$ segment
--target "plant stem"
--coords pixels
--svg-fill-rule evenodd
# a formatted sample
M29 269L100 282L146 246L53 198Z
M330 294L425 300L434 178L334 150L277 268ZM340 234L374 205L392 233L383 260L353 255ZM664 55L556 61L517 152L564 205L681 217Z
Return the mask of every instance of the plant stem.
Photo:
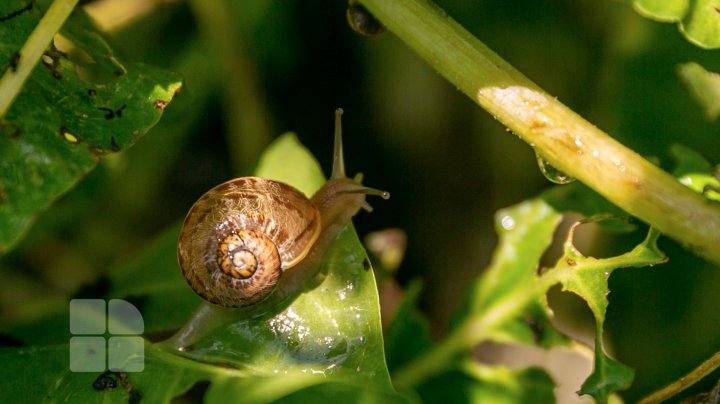
M0 118L4 117L42 55L50 44L54 36L58 32L77 4L79 0L55 0L48 9L19 52L19 59L16 66L7 70L0 81Z
M612 270L625 267L639 267L664 262L665 256L657 248L655 244L659 235L654 229L650 229L644 242L625 254L598 260L575 254L572 242L575 226L572 226L568 235L565 252L554 267L546 271L526 287L518 288L482 311L473 313L451 332L448 338L434 348L397 371L393 376L393 380L396 384L414 386L434 375L442 372L454 363L455 356L490 338L495 327L504 324L511 318L518 315L530 303L545 295L550 288L559 283L566 286L568 281L574 277L573 273L581 270L594 272L607 275ZM603 306L601 313L592 310L598 320L598 313L604 320L605 310ZM577 261L572 266L566 263L571 256ZM602 331L602 324L598 323L597 332Z
M676 381L654 392L640 400L639 403L655 403L663 401L681 392L699 381L712 372L720 367L720 352L717 352L710 358L693 370Z
M720 205L712 202L682 185L673 177L612 138L549 95L496 54L429 1L425 0L360 0L362 4L403 41L455 86L534 148L537 153L558 169L576 178L632 215L636 216L705 258L720 265Z
M560 282L564 275L559 271L548 271L541 276L530 286L526 289L518 290L518 293L510 295L495 304L488 310L468 318L451 332L449 336L433 349L398 370L393 376L393 382L398 385L405 386L415 386L432 376L446 370L453 362L455 356L469 350L474 346L487 340L493 328L503 323L523 309L530 302L545 294L551 287Z

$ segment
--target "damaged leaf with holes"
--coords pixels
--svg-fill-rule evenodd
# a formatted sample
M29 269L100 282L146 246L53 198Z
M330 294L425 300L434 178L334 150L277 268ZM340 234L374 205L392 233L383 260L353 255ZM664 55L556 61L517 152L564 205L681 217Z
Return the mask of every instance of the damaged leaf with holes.
M556 277L560 282L564 290L574 293L584 299L591 310L596 321L595 340L595 357L592 373L583 384L579 393L591 395L598 403L606 403L612 393L628 388L633 381L634 373L632 369L609 357L603 343L604 322L608 304L607 296L609 292L608 280L613 271L620 268L653 266L667 261L667 256L657 248L657 240L661 234L651 228L645 240L627 253L617 256L599 259L583 255L573 244L574 229L580 224L600 220L602 216L598 217L575 223L568 234L565 244L564 253L555 266L548 271L547 275Z
M113 55L113 51L79 8L69 19L59 35L43 56L5 116L0 119L0 254L6 252L16 244L40 212L71 187L97 164L102 156L120 151L132 145L157 123L167 105L181 87L181 79L177 74L142 64L123 64ZM43 14L42 3L30 3L24 0L0 1L0 68L3 74L14 66L22 56L19 51Z

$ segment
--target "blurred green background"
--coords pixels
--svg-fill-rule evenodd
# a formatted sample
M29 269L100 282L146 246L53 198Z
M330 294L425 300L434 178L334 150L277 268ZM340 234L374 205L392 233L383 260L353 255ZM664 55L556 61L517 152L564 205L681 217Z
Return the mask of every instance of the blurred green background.
M231 178L249 174L264 146L279 134L293 130L329 173L334 109L342 106L347 171L365 173L365 184L392 192L390 201L372 200L375 212L359 214L353 221L361 237L371 231L398 226L408 234L408 253L397 275L400 285L419 277L425 280L422 308L430 319L435 337L441 338L471 279L487 265L496 239L492 223L493 212L553 186L539 173L532 150L440 77L390 33L370 38L358 36L346 25L344 1L197 0L193 1L107 0L87 3L88 9L107 30L123 61L142 61L182 73L186 84L159 124L132 149L109 157L41 217L17 249L0 260L0 322L7 324L40 320L48 305L79 296L96 296L104 290L103 271L137 253L164 229L179 222L195 200L214 185ZM487 0L483 1L437 0L439 6L527 76L589 120L641 154L656 157L665 169L673 169L668 146L679 142L701 152L712 163L720 161L719 124L705 121L701 110L679 80L675 70L680 63L696 61L711 71L720 71L720 53L699 49L686 41L673 24L660 24L640 17L626 4L603 0ZM637 370L636 381L625 397L630 401L682 375L718 349L720 344L719 271L664 239L661 244L671 262L652 268L618 271L612 279L606 335L618 359ZM553 293L550 299L560 319L579 330L593 325L579 300ZM586 252L598 254L628 250L643 234L621 235L590 233Z

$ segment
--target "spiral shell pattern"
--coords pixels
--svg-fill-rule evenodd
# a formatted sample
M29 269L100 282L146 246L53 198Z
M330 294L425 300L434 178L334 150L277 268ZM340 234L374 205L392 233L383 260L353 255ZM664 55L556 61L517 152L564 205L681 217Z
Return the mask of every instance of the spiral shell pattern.
M319 212L301 192L286 184L257 177L243 177L220 184L203 195L191 208L185 220L178 244L178 259L181 270L188 283L201 297L215 304L227 307L245 307L263 300L273 291L282 273L301 261L308 253L320 233L321 223Z

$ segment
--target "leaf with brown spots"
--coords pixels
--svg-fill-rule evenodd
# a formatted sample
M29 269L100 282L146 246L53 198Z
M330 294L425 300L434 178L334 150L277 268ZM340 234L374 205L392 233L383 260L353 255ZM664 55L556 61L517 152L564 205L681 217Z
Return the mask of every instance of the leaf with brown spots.
M81 10L76 10L60 33L72 42L76 50L65 53L52 46L41 59L5 117L0 120L0 187L3 191L0 198L0 255L12 248L30 226L38 214L95 167L101 157L130 147L161 118L163 110L156 107L159 102L167 105L182 85L177 74L141 64L121 64ZM43 10L24 0L8 0L0 3L0 68L10 68L24 42L38 22ZM80 50L94 60L93 69L72 61L72 53Z

